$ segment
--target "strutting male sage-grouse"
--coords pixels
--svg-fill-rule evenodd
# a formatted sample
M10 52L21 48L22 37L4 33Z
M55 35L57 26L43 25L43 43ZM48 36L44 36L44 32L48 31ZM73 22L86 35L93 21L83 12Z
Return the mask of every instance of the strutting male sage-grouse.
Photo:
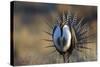
M93 42L88 42L88 41L87 39L93 35L87 35L88 33L88 24L82 20L84 20L84 18L81 18L78 22L77 20L77 16L76 14L74 15L71 14L69 10L69 12L65 14L64 12L62 15L61 15L57 17L57 21L54 25L52 29L51 27L52 31L52 33L46 32L48 34L52 36L52 39L53 45L51 45L51 47L55 47L55 48L59 53L59 54L63 56L64 63L65 62L69 62L69 58L75 48L77 51L80 51L81 47L83 49L88 49L90 48L83 46L88 43L92 43Z

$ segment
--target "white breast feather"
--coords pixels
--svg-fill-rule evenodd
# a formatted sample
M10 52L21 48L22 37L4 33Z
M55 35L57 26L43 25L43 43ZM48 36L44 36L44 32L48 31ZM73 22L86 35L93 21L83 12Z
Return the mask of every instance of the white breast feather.
M61 33L60 26L57 26L54 32L53 38L54 44L60 51L61 49L57 42L58 38L61 37Z
M69 27L66 25L64 25L63 30L63 38L64 36L66 40L66 44L64 48L64 51L68 50L71 45L71 33Z

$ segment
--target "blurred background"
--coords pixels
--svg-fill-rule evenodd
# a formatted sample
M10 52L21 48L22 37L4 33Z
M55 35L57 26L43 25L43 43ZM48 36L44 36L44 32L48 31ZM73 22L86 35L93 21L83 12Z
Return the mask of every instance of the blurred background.
M44 32L45 31L51 32L52 34L52 30L47 24L47 23L51 26L53 26L55 22L56 24L57 18L57 16L62 13L64 12L62 11L67 12L69 9L73 14L77 13L79 19L83 17L85 18L85 20L89 25L89 34L95 33L95 36L93 36L88 40L96 42L95 43L86 44L87 47L92 48L88 50L86 49L80 49L84 52L77 52L75 49L73 52L71 56L70 55L70 60L69 62L93 61L97 60L97 46L96 41L97 37L97 7L95 6L88 6L76 5L58 4L42 3L22 2L14 2L14 14L13 16L14 20L13 24L14 22L13 38L14 44L14 65L22 65L39 64L50 64L59 63L63 63L62 55L61 57L58 52L54 52L56 48L52 47L47 48L47 46L54 44L51 42L45 41L42 39L52 39L52 36L51 36Z

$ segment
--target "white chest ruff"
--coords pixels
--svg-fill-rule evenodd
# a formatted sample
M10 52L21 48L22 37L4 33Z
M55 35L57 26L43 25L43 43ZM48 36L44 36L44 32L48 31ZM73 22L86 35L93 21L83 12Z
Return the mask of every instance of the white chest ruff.
M69 28L68 25L64 25L62 29L62 30L61 32L60 26L57 26L54 32L53 38L54 44L58 50L63 51L64 52L68 50L71 45L71 33ZM58 38L65 38L66 42L64 47L63 45L58 43ZM62 41L61 41L59 42L64 42ZM62 37L61 35L62 32Z
M64 25L63 30L63 38L64 36L67 42L63 50L65 51L68 50L71 45L71 33L69 27L66 25Z

